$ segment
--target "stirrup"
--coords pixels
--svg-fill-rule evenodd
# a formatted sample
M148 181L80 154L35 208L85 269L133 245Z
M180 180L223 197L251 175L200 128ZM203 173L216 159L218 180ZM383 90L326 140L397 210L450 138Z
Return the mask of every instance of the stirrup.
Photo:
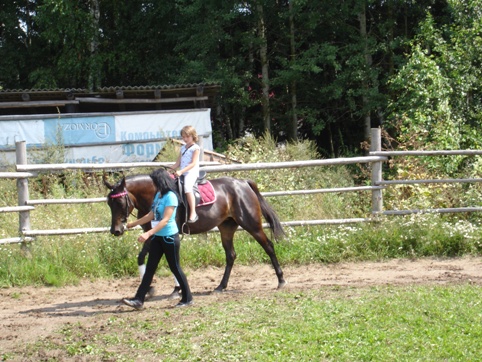
M186 222L184 222L181 227L181 233L183 236L186 235L190 235L190 228L188 223ZM187 232L184 231L185 227L187 228Z

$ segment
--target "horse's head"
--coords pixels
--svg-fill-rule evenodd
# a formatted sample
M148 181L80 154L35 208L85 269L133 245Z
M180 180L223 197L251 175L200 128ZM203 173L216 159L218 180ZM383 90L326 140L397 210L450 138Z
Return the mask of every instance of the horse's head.
M134 207L133 203L126 188L126 182L124 177L114 185L110 184L107 180L104 173L103 179L105 186L111 190L107 197L107 202L111 210L112 219L111 224L110 233L116 236L122 235L124 231L124 225L127 221L128 217L132 211Z

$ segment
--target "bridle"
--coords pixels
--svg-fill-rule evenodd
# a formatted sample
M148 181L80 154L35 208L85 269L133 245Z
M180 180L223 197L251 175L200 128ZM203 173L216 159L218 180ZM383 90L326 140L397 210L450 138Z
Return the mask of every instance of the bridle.
M109 198L114 199L124 197L126 198L126 205L125 216L125 220L127 220L130 214L131 214L129 210L129 209L131 205L134 209L134 204L130 198L128 193L127 189L124 188L124 190L115 194L109 194Z

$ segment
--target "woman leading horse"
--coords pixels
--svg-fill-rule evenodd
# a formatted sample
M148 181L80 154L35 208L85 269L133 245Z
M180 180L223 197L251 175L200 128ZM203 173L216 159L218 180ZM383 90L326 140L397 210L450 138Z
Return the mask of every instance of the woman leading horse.
M222 243L226 257L226 265L223 277L215 291L222 291L226 289L236 256L233 241L234 233L241 227L255 238L270 258L272 264L278 279L278 288L281 288L287 284L275 253L274 245L263 230L262 217L267 221L275 239L279 239L284 236L284 231L277 215L260 193L255 182L250 180L243 180L230 177L222 177L210 180L216 195L216 201L208 205L197 207L198 221L189 224L190 234L204 233L216 227L219 229ZM112 220L110 232L116 236L122 235L124 231L124 225L134 208L138 210L138 219L149 212L156 189L148 175L136 175L122 179L114 185L110 184L104 176L104 184L111 190L107 198L108 204L111 210ZM178 223L182 224L182 217L183 213L181 206L178 210Z

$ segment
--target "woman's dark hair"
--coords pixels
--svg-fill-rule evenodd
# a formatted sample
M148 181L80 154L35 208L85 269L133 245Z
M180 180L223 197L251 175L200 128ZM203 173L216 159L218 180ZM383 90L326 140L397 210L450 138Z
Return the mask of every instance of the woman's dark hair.
M151 178L154 184L162 196L166 194L169 191L173 191L179 199L179 197L176 183L174 180L166 170L161 168L155 170L150 174L150 178Z

